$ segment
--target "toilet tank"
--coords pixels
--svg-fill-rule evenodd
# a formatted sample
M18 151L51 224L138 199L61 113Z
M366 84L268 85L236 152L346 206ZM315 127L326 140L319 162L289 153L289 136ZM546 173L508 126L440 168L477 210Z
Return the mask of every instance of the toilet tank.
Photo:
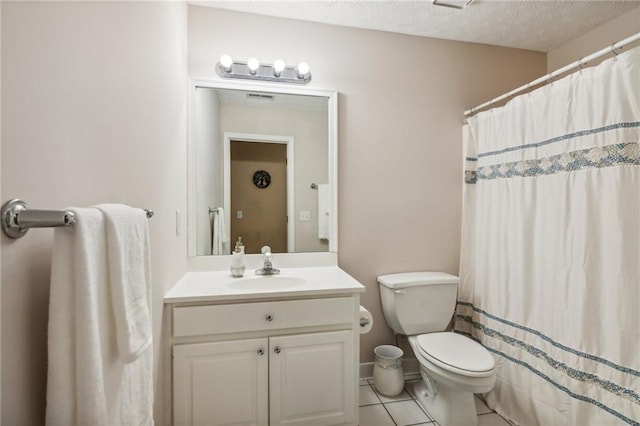
M378 277L383 311L386 322L397 334L412 335L435 332L444 331L449 323L454 312L457 294L458 277L444 272L411 272L383 275Z

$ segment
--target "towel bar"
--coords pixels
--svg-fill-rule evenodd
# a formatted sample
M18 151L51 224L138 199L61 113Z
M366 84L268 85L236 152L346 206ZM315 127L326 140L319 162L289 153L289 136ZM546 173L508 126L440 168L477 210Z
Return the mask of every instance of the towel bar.
M74 213L70 211L58 210L41 210L29 209L27 203L19 199L11 199L2 206L1 213L2 230L9 238L16 239L25 235L30 228L55 227L73 225L77 221ZM151 218L155 212L144 208L147 218Z

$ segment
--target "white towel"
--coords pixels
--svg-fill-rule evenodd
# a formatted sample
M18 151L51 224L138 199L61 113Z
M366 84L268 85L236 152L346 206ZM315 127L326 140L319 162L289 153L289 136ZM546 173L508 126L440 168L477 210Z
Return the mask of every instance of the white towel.
M95 206L105 214L111 295L117 331L117 340L120 357L123 363L133 362L151 345L152 337L150 266L148 220L143 210L120 204L105 204Z
M107 422L107 413L103 365L102 342L106 330L112 325L104 315L107 291L106 240L103 215L97 209L71 209L78 219L74 227L55 229L50 292L48 343L48 370L46 424L51 425L102 424Z
M83 209L71 208L78 220L74 226L55 229L50 292L48 343L48 371L46 421L47 425L153 425L153 351L149 348L136 361L124 364L120 358L116 334L116 327L110 289L110 276L108 264L106 225L104 216L97 208Z
M211 239L212 243L211 254L216 255L229 254L225 249L225 244L229 243L229 238L226 232L225 226L224 211L223 207L217 207L217 211L211 213L211 225L212 235Z
M321 239L328 240L330 235L330 213L329 209L330 205L329 192L329 184L318 184L318 238Z

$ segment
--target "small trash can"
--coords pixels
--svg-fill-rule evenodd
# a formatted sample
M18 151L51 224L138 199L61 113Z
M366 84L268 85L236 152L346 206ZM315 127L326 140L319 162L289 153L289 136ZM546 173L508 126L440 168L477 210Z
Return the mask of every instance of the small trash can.
M402 363L403 351L398 347L390 345L381 345L374 349L375 358L374 371L374 385L376 390L381 394L388 397L398 396L402 391L404 386L404 376Z

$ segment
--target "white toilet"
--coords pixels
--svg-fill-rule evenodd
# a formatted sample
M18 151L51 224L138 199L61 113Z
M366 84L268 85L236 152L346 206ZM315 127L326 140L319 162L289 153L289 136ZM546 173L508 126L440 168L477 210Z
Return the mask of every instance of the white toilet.
M420 364L420 372L423 379L414 391L419 401L441 426L476 426L478 422L475 407L473 394L487 392L492 389L496 379L495 370L495 362L491 354L480 344L460 334L445 331L454 313L457 294L458 277L442 272L413 272L378 276L383 310L386 321L396 334L405 334Z

